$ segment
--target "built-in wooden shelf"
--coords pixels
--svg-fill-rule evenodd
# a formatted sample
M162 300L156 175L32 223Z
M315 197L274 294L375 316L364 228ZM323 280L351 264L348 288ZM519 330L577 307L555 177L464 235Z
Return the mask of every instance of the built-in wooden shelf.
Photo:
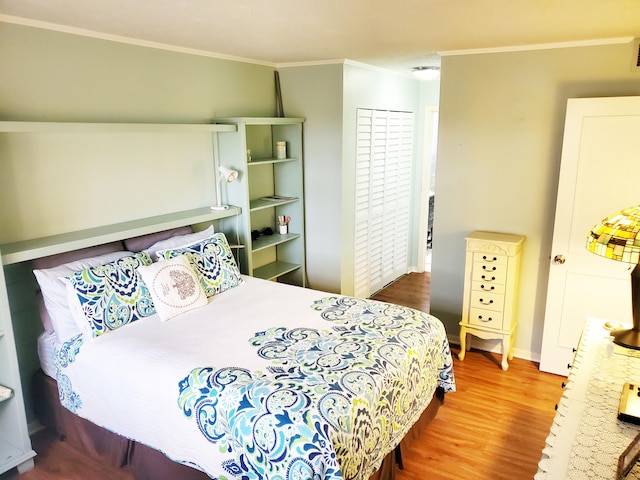
M2 261L5 265L107 243L126 239L173 228L222 219L239 215L241 210L233 206L225 210L213 210L207 207L151 217L49 236L0 245L0 249Z
M138 123L86 123L62 122L0 121L0 132L9 133L83 133L100 132L115 133L119 132L126 133L161 133L176 132L191 133L214 132L233 132L237 131L236 125L230 124L172 124Z
M268 280L274 280L278 277L298 269L302 266L297 264L279 261L277 261L258 268L254 269L253 274L255 277Z
M275 233L271 235L264 235L253 241L252 246L252 251L255 252L263 249L290 241L300 237L300 234L292 233L282 234Z
M284 197L280 199L272 199L265 197L260 198L256 199L250 201L250 210L253 211L269 208L273 208L279 206L297 202L299 198L291 197Z

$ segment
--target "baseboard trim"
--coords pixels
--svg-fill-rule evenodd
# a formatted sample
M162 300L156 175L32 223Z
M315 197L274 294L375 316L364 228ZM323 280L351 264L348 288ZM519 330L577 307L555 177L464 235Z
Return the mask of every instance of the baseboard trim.
M34 421L29 422L27 426L29 435L31 436L45 428L38 420L34 420Z

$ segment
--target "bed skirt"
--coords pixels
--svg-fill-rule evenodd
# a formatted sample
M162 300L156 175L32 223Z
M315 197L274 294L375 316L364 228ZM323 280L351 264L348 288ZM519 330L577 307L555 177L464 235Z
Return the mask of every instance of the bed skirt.
M34 409L42 425L55 431L77 449L103 461L112 467L129 469L136 480L173 480L177 478L184 480L210 480L209 475L185 465L174 462L159 451L116 434L70 412L59 403L57 383L40 370L34 375L33 384ZM402 468L402 450L407 449L433 419L444 399L444 391L439 387L434 397L419 419L394 451L386 456L379 470L369 480L394 480L398 468Z

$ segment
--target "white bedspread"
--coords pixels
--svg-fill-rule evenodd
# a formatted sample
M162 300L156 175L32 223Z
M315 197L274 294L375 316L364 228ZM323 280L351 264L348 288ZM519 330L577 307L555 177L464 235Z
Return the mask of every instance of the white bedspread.
M208 305L163 323L154 315L90 341L78 336L56 350L57 378L63 405L80 416L117 433L160 450L170 458L207 472L213 478L267 478L367 478L379 465L383 457L392 450L428 404L438 384L448 391L455 390L448 344L442 324L435 318L409 309L371 301L357 300L244 276L244 284L211 298Z

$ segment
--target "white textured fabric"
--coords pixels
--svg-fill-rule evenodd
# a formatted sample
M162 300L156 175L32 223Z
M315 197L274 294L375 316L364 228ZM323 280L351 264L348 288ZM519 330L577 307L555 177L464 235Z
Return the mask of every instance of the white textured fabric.
M44 331L38 336L37 343L37 351L39 358L41 367L45 374L54 379L56 379L56 369L54 355L54 349L60 343L55 334Z
M137 268L150 293L157 313L162 321L166 321L184 312L207 305L207 298L196 274L186 256L183 255L147 266Z
M242 284L210 298L207 306L185 312L177 320L162 322L156 313L87 343L79 337L57 349L58 382L63 406L98 425L159 450L170 458L203 470L214 478L233 477L226 469L236 449L248 441L270 442L277 431L268 422L275 421L280 431L300 431L292 440L304 435L307 449L324 448L326 442L317 440L307 426L288 422L288 414L317 418L317 436L322 434L320 411L289 400L300 388L315 391L334 382L349 382L353 390L366 396L388 385L404 398L402 385L410 384L422 394L411 403L419 404L399 427L394 437L399 441L429 402L438 384L451 391L455 388L452 376L445 374L452 366L444 327L437 319L380 302L353 299L245 276ZM384 341L401 312L407 323L416 322L415 335L402 335L402 341L415 346L399 354L399 342ZM219 402L220 412L232 410L234 426L205 416L214 413L207 407L201 411L196 406L201 400ZM375 369L378 364L388 373L377 387L367 386L361 371L367 365ZM234 446L232 452L211 441L215 428L230 430L228 439ZM282 345L289 344L292 364L281 371L276 358ZM370 446L384 457L396 444L374 442ZM347 328L360 323L362 328L370 328L368 342L360 343L357 338L365 335L359 328ZM384 412L389 398L385 394L368 408L381 406ZM415 368L403 369L400 358L410 351L415 352L406 358ZM317 462L335 462L335 452L328 456L316 455ZM370 364L365 358L371 348L381 360ZM260 420L247 430L243 420L255 416ZM351 371L344 359L363 358ZM345 434L345 442L358 442L361 436ZM363 451L354 447L344 453L359 452L354 461L361 461ZM221 398L219 388L238 382ZM343 307L350 311L344 324L339 321ZM323 374L312 369L316 363L329 369ZM202 385L196 379L214 375ZM419 355L427 363L413 364ZM329 402L326 413L331 416L334 409ZM389 311L378 318L372 311ZM344 352L332 354L334 348L345 348ZM261 406L248 407L256 399ZM280 461L278 457L269 461L272 465ZM314 331L320 343L313 343ZM338 400L339 411L346 407ZM379 318L381 324L369 320ZM354 426L361 424L353 418Z
M76 413L98 425L162 451L170 458L191 462L204 470L217 471L219 459L211 455L211 444L176 405L179 392L178 379L184 378L194 367L207 366L217 368L229 365L239 365L252 370L266 370L271 364L251 351L248 341L265 325L265 319L272 318L274 325L292 328L304 325L303 319L310 315L310 306L318 297L318 292L260 280L245 276L243 284L222 294L211 297L207 306L184 313L179 321L162 322L156 314L83 344L74 361L63 372L69 378L82 404ZM203 344L201 338L217 338L216 344ZM210 465L203 464L203 459L211 459ZM151 403L147 392L153 392ZM282 309L287 309L287 315L282 314Z

